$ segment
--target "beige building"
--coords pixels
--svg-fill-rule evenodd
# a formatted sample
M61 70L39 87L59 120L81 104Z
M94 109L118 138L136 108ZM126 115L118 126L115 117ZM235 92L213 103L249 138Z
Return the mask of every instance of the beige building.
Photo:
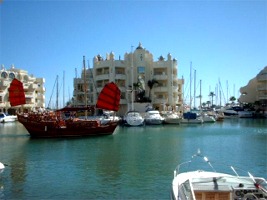
M249 81L249 83L245 86L240 88L240 91L241 95L239 99L239 102L244 103L254 103L257 101L258 101L262 104L266 104L267 102L267 66L262 70L261 70L257 76Z
M173 109L179 109L183 101L182 97L183 92L182 90L184 82L182 79L178 79L178 63L176 59L172 58L171 54L168 54L166 59L162 56L159 57L157 61L154 61L153 56L149 51L142 47L141 42L138 47L133 51L124 55L124 59L120 58L116 60L113 52L106 55L106 59L99 55L98 55L93 58L93 68L89 69L83 70L80 78L74 78L74 93L73 104L77 106L84 105L85 95L87 93L87 105L96 105L97 97L105 84L109 82L113 82L117 84L121 91L120 112L122 114L129 110L147 106L149 104L160 110L164 110L168 106ZM86 85L85 83L84 79L86 80Z
M10 69L5 69L3 65L2 66L0 70L0 112L4 112L12 114L15 114L15 112L22 109L25 110L34 110L37 108L45 108L45 90L44 86L45 80L44 78L37 78L32 75L29 75L27 71L19 69L17 69L13 66L12 65ZM11 106L9 102L9 94L8 90L12 81L15 78L19 80L23 83L26 101L26 104L22 106L18 106L12 107Z

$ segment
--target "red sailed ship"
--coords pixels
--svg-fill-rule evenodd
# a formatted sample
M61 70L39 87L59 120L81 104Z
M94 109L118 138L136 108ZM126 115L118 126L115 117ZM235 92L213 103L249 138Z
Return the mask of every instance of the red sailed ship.
M22 123L29 133L31 137L40 138L68 137L87 136L92 136L109 135L113 133L117 126L119 122L111 119L108 123L102 124L100 120L96 118L92 119L87 119L87 116L85 119L75 118L73 113L83 110L92 111L93 107L66 107L60 110L47 112L37 112L17 114L19 123ZM99 95L97 103L95 107L99 109L103 109L113 111L118 111L119 107L120 99L120 91L115 83L111 82L111 83L106 84ZM18 105L25 104L25 96L22 84L15 90L10 89L13 87L13 82L17 84L18 80L14 79L11 84L9 92L10 90L11 94L14 91L22 91L18 96L17 94L15 99L11 98L10 99L11 106L14 102L21 102L15 104ZM66 118L65 113L72 113L72 117ZM19 100L21 96L22 101ZM9 96L12 97L12 94Z

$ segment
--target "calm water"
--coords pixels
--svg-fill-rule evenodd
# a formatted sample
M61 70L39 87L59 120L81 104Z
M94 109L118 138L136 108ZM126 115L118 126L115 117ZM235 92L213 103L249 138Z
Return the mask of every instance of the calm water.
M5 170L0 176L0 199L169 199L170 186L173 176L173 171L178 163L189 160L199 147L203 154L207 155L210 160L219 160L248 170L255 176L262 176L267 179L267 119L226 119L222 123L195 125L175 125L136 127L118 127L114 135L109 136L71 139L31 139L22 125L18 123L12 124L0 124L0 161L8 165Z

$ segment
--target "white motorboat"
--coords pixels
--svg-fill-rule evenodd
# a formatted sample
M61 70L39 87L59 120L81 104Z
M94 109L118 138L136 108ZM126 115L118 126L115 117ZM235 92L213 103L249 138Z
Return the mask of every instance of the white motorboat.
M141 116L140 112L136 111L128 111L124 117L124 119L125 125L130 126L140 126L144 125L144 119L142 115Z
M111 122L118 122L122 119L118 116L117 117L113 111L104 111L102 115L97 117L99 118L99 119L101 123L102 124L107 124Z
M215 171L214 167L211 163L206 156L201 155L200 150L196 155L192 156L192 159L177 166L174 172L174 178L172 184L171 199L178 200L202 200L204 199L215 200L263 200L267 199L267 183L265 179L261 177L254 177L248 172L242 176L237 173L241 173L237 169L232 166L227 166L233 173L233 175L226 173L222 173ZM203 166L200 164L204 164L212 170L205 171L203 170L204 166L200 170L199 168L195 170L182 172L182 168L187 167L188 171L188 166L195 167ZM197 163L201 161L203 163Z
M181 119L179 115L175 112L169 111L165 112L163 112L161 113L163 118L164 118L164 123L169 124L180 124Z
M0 115L0 122L3 123L9 122L13 122L17 121L17 116L15 115L10 115L3 112L1 112Z
M5 167L4 164L0 162L0 174L4 171Z
M213 116L209 115L208 115L205 113L204 112L201 116L201 117L203 121L203 123L212 123L216 122L216 120Z
M160 114L158 110L149 110L147 111L146 112L144 117L145 119L145 124L150 125L159 125L163 123L164 119Z

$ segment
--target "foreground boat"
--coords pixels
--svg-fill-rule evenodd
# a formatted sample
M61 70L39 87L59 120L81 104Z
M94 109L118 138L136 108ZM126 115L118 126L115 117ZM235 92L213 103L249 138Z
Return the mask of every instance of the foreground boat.
M89 136L96 136L113 134L119 122L118 120L112 120L112 117L109 121L101 122L100 118L88 118L86 115L83 119L75 117L75 113L82 110L87 113L88 109L92 109L92 107L67 107L60 110L49 112L29 113L25 113L17 114L19 123L22 123L29 133L31 137L39 138L50 137L66 137ZM118 111L119 107L120 97L120 91L115 83L107 83L99 95L97 103L95 108L114 111ZM72 113L67 119L66 117L66 113Z
M0 174L4 171L5 167L4 164L0 162Z
M207 157L201 155L200 150L196 155L192 156L192 160L183 163L177 166L174 172L174 178L172 182L172 187L171 198L177 200L201 200L205 199L214 200L252 200L261 199L259 200L267 199L266 180L263 178L258 177L254 177L248 172L246 176L239 176L236 169L232 166L228 166L234 174L233 175L226 173L220 173L215 171L213 166ZM180 172L183 165L190 166L199 166L192 162L199 158L206 164L206 165L212 169L211 171L203 171L203 169L194 170L192 171Z

